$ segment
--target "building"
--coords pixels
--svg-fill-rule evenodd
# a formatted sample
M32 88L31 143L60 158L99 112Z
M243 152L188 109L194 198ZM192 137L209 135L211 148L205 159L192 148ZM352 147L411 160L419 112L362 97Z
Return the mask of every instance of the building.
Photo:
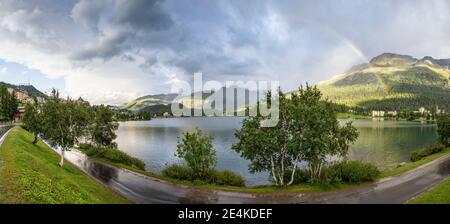
M13 88L8 88L8 92L11 94L14 93L18 101L24 103L34 103L34 100L29 96L27 92L22 91L18 90L14 90Z
M385 111L372 111L372 117L384 117L385 113Z
M394 117L398 116L398 112L396 111L389 111L387 112L388 116Z
M21 122L23 119L25 112L25 108L24 106L20 106L19 105L18 110L15 115L14 118L15 122Z
M445 110L443 109L439 109L438 105L437 107L436 105L436 114L438 115L446 113L445 112Z

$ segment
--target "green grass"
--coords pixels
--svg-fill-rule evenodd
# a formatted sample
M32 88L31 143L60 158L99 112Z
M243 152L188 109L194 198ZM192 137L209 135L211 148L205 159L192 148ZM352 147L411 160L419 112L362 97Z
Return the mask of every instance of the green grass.
M34 145L32 144L33 136L23 129L19 127L15 127L9 134L0 148L0 203L31 203L68 204L103 203L107 204L120 203L131 203L128 200L109 190L98 182L88 176L67 161L63 167L58 166L59 157L56 153L41 141Z
M405 165L398 168L386 170L382 171L380 176L381 178L399 174L403 173L418 167L434 160L449 153L450 153L450 148L448 148L438 153L434 154L433 154L422 159L418 161L405 164Z
M413 204L450 204L450 179L448 179L435 186L429 190L423 193L419 196L409 201L408 202L408 203Z

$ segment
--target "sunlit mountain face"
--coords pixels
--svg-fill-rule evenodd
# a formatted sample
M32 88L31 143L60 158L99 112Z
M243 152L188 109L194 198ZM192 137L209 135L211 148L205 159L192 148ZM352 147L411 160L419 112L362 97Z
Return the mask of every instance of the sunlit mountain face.
M283 90L292 91L305 82L314 84L345 72L354 65L369 63L373 57L388 52L419 58L429 55L433 66L447 63L434 58L450 58L450 14L450 1L368 1L212 1L201 1L195 2L171 0L137 0L129 1L115 0L25 1L5 0L0 2L0 80L15 85L29 83L44 92L49 92L53 86L62 92L75 98L81 97L95 104L123 105L143 96L173 93L172 86L182 81L192 82L194 73L202 73L205 80L214 80L222 83L239 80L256 80L279 81ZM361 72L370 73L365 67Z

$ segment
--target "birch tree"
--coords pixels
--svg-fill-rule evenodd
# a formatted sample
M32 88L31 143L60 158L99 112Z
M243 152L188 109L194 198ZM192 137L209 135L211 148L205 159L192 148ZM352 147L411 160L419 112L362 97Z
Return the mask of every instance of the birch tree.
M64 164L65 151L70 150L74 145L78 143L78 139L82 136L86 127L89 123L87 112L83 106L79 105L74 101L70 99L64 100L60 99L58 91L53 90L51 95L42 107L44 131L43 132L44 138L49 141L52 146L59 146L61 153L60 166L62 167Z
M336 106L330 102L322 99L322 95L316 87L306 86L306 88L300 88L299 91L288 96L279 91L279 123L274 127L266 128L262 128L260 124L264 117L260 116L245 118L241 129L236 131L235 135L238 141L232 148L236 152L240 153L242 157L250 161L249 169L251 173L269 171L272 179L275 184L279 186L290 185L294 182L295 173L301 160L307 162L312 182L317 182L321 175L323 167L326 162L327 157L336 155L345 157L350 143L356 140L358 135L356 129L349 123L342 127L338 124ZM287 171L291 171L290 175L286 181L285 177ZM269 92L266 98L270 98Z

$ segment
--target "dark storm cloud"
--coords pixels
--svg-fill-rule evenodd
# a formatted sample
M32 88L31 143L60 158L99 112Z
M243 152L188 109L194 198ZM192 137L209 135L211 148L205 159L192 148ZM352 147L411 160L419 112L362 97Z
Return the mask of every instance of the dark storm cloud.
M88 60L96 58L107 60L116 56L122 56L126 51L138 48L147 47L138 41L143 35L150 39L155 32L159 32L170 29L174 25L170 15L161 8L162 0L132 0L134 1L122 0L113 1L107 0L99 1L83 0L76 4L72 12L73 19L85 26L93 29L94 34L97 38L97 44L72 54L72 58L78 60Z
M132 1L126 0L119 0L116 5L116 14L114 17L114 19L117 23L130 26L133 29L137 31L147 31L151 32L157 30L166 30L172 26L173 22L170 16L162 9L161 4L165 1L161 0L136 0Z

